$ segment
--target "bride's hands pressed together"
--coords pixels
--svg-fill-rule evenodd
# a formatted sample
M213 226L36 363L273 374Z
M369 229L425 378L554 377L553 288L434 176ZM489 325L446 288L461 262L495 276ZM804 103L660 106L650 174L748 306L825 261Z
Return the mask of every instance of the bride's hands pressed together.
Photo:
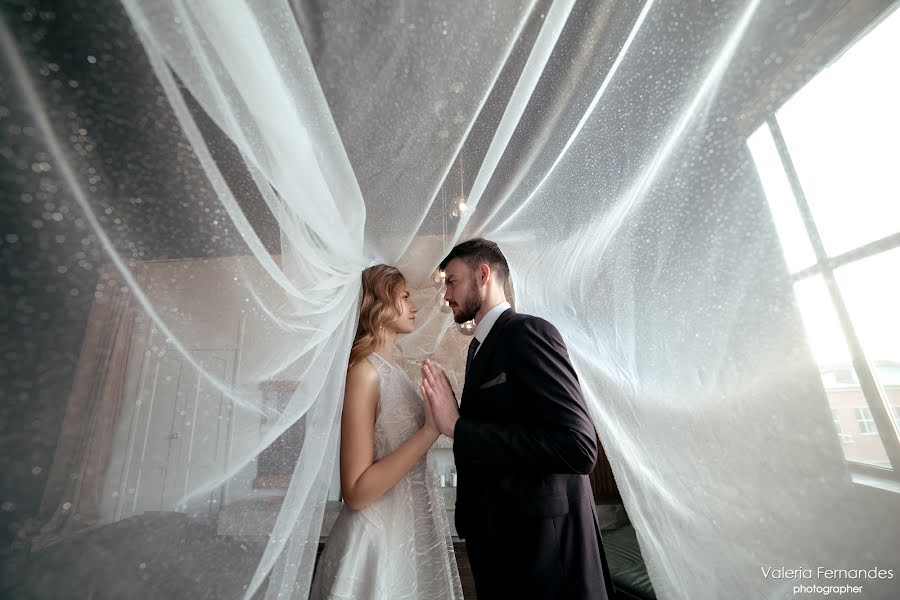
M422 365L422 385L427 401L433 413L434 420L440 432L448 437L452 438L455 426L459 416L459 410L455 395L445 372L431 361L426 359Z
M435 440L439 437L441 433L435 421L433 411L425 389L424 384L420 384L419 389L422 400L425 413L425 422L422 429L434 435Z

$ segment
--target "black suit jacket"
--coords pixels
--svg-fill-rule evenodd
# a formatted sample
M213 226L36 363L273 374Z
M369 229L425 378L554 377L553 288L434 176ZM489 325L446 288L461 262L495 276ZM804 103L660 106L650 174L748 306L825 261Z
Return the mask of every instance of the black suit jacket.
M593 496L587 474L592 470L598 455L595 430L562 337L554 326L541 318L516 313L510 309L500 316L481 345L466 375L458 420L454 433L454 453L458 476L456 524L460 536L466 538L479 597L501 597L510 594L526 597L606 598L612 589L603 555Z

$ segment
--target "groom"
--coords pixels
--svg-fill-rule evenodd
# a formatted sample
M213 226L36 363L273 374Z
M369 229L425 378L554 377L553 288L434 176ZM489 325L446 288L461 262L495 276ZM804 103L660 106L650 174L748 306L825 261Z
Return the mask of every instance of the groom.
M564 343L557 329L544 319L514 312L504 296L504 285L509 276L508 262L494 242L477 238L457 245L439 266L445 273L446 299L458 324L474 319L477 327L468 351L462 400L459 407L445 374L430 360L422 364L423 387L441 433L454 439L454 453L458 476L456 523L459 536L464 536L479 600L498 598L595 599L613 598L614 593L602 547L589 476L597 457L595 431Z

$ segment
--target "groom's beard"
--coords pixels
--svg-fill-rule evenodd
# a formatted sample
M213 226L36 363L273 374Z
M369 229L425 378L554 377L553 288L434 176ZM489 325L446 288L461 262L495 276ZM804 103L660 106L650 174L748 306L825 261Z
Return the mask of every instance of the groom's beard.
M469 294L460 305L460 311L454 317L455 323L464 323L474 319L481 307L482 301L478 293L475 279L473 277L472 288Z

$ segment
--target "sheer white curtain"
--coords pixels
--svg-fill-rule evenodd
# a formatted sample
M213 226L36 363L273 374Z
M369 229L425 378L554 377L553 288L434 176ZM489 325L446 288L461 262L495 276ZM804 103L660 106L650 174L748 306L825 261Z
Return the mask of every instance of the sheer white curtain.
M851 481L795 312L772 222L735 117L754 87L752 50L771 36L766 24L794 22L778 10L755 1L728 3L722 11L686 10L683 4L652 1L581 16L603 23L602 38L576 37L581 43L611 46L609 54L594 52L578 95L564 96L548 111L554 130L534 127L495 164L488 152L456 234L462 239L480 235L496 240L510 257L518 309L551 319L565 335L658 595L665 598L784 597L799 581L772 581L762 570L794 564L848 569L895 563L896 542L882 528L892 505L887 495L878 498ZM873 597L888 597L894 587L889 581L867 582Z
M156 112L146 124L161 140L128 165L138 180L168 177L191 185L169 205L166 229L141 212L129 228L104 218L105 199L80 174L77 154L67 150L67 134L52 116L24 62L11 71L31 104L51 159L114 263L127 276L142 267L140 245L149 240L164 250L190 241L216 257L241 257L216 268L198 259L179 263L150 283L133 276L129 282L168 352L183 357L235 405L233 442L225 466L185 479L183 511L225 483L233 493L259 454L300 419L306 420L303 449L262 557L248 553L256 573L230 595L252 597L265 583L267 597L306 598L337 451L343 381L356 318L360 271L373 262L399 264L415 288L427 287L437 263L456 242L478 235L497 241L510 260L517 310L546 317L563 332L659 598L785 597L796 582L764 577L764 568L893 568L900 578L894 496L867 491L851 481L794 304L791 285L739 120L779 63L836 11L836 2L803 8L754 0L688 4L671 0L619 3L538 0L394 3L235 0L211 2L121 0L149 64ZM190 295L235 299L245 350L227 378L204 357L218 344L216 308ZM403 347L412 359L437 351L452 323L436 292ZM261 395L260 385L279 378L300 382L284 406L274 406ZM445 191L461 181L469 209L457 221L449 217ZM124 203L141 185L122 183L111 202ZM891 582L863 582L876 597L888 597ZM117 152L114 143L98 144L97 154ZM209 284L191 283L197 272L209 277ZM18 51L7 32L4 47Z
M258 383L289 369L301 383L267 435L233 463L231 476L304 415L308 432L294 475L259 567L245 594L250 597L269 575L268 597L307 596L328 488L336 455L343 382L355 321L360 270L376 261L396 262L413 241L452 162L534 6L526 1L447 6L439 1L378 11L359 7L354 3L332 3L325 12L312 14L320 38L311 43L321 58L315 69L298 23L309 22L305 7L282 2L235 2L224 11L220 3L145 3L125 1L125 5L182 128L222 204L250 250L276 286L276 292L252 294L269 325L286 334L273 349L279 358L267 362L268 370L243 376L246 383ZM235 146L280 229L281 262L277 264L253 231L206 145L179 88L179 81ZM343 136L363 142L359 145L343 143L331 111L342 117ZM340 101L329 107L322 88L338 87ZM223 483L222 478L213 478L189 492L196 495ZM486 9L492 19L477 18Z

